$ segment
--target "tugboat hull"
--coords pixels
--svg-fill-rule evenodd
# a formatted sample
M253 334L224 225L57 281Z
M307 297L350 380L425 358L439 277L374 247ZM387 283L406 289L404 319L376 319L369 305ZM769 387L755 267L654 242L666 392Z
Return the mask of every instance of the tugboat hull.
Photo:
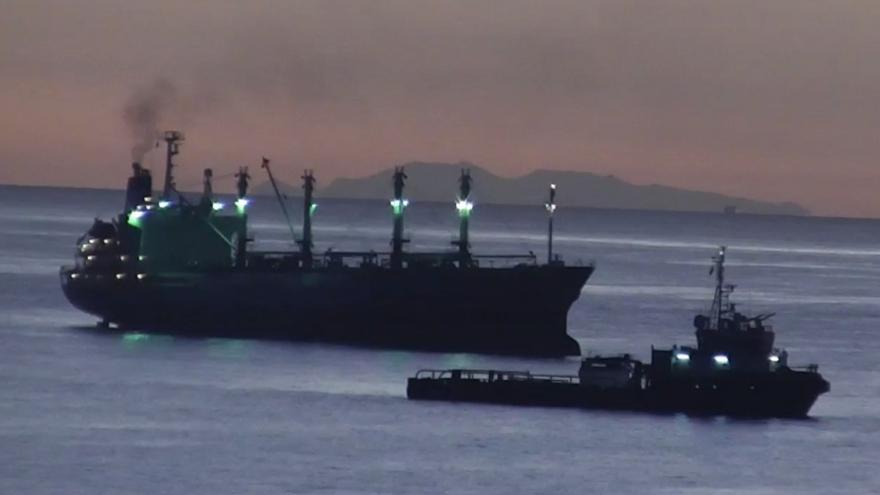
M723 414L750 417L806 417L819 395L830 390L828 383L818 372L798 371L785 368L778 371L752 374L744 376L717 376L710 378L685 378L666 380L654 384L646 391L645 398L648 409L660 411L686 411L699 414Z
M151 275L100 273L63 269L61 273L63 291L73 305L123 329L204 337L318 340L393 347L556 356L580 354L579 345L567 333L567 313L592 272L593 267L523 266L506 268L439 269L327 268L281 272L238 270Z

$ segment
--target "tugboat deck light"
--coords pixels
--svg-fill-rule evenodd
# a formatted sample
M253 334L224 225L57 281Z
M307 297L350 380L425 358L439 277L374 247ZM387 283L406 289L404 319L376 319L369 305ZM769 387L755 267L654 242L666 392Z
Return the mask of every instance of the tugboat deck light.
M318 207L318 204L316 203L312 203L310 206L310 210L309 212L310 216L314 215L315 212Z
M775 355L770 355L769 358L768 358L770 362L774 363L778 363L780 360L779 356Z
M723 366L729 365L729 360L727 356L725 355L720 354L714 356L713 359L716 365Z
M212 208L214 211L218 211L222 210L225 206L225 204L221 202L213 202L212 204Z
M172 202L165 200L160 200L158 204L159 208L162 209L166 208L172 205Z
M681 352L675 354L675 358L676 360L686 362L690 360L690 355L687 353Z

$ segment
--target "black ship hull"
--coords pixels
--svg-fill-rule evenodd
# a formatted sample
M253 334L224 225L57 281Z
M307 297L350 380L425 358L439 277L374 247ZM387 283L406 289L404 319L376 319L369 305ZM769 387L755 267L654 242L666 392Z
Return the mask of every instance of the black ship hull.
M830 390L828 383L817 373L788 370L744 376L729 376L710 378L687 378L642 386L611 388L585 386L580 384L577 377L564 375L548 376L481 370L447 370L409 378L407 384L407 396L411 399L474 402L534 406L569 407L660 413L680 412L699 415L724 415L738 417L756 417L805 418L818 396Z
M63 292L74 306L122 329L200 337L210 337L329 341L385 347L557 356L580 354L579 344L567 334L567 313L594 269L590 266L570 267L548 265L501 268L417 268L349 267L304 269L288 271L234 270L153 274L93 272L61 269Z

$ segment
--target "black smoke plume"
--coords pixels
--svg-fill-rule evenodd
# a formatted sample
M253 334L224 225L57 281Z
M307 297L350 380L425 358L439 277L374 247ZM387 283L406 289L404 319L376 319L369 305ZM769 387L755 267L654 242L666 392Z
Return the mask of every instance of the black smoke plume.
M125 105L123 112L124 120L134 141L131 152L132 161L141 162L147 152L151 150L159 136L169 112L177 106L179 95L177 88L169 81L164 79L157 79L152 84L138 88L131 95Z

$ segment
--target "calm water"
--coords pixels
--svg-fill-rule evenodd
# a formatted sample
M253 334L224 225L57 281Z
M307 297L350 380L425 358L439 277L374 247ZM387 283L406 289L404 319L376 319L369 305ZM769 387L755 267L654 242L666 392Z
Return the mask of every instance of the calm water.
M693 314L704 309L711 295L710 258L718 244L729 245L728 274L739 287L734 297L747 312L776 311L777 344L788 349L793 363L817 362L833 389L814 406L812 421L750 421L464 404L410 402L405 399L405 378L420 368L462 366L574 373L578 361L368 350L329 345L111 335L93 329L94 319L69 307L60 290L56 269L71 260L74 242L97 214L106 218L119 209L119 192L0 188L0 494L35 493L506 493L879 493L878 459L880 452L880 221L561 209L557 220L558 249L570 261L596 261L598 270L569 315L570 331L586 352L630 352L647 359L650 346L691 342ZM320 205L315 220L318 247L385 249L390 228L387 203L329 201ZM538 208L477 206L473 220L473 243L480 252L544 252L544 213ZM456 227L452 206L413 203L407 212L414 250L447 246ZM279 213L270 198L259 198L254 206L252 225L263 249L291 246Z

